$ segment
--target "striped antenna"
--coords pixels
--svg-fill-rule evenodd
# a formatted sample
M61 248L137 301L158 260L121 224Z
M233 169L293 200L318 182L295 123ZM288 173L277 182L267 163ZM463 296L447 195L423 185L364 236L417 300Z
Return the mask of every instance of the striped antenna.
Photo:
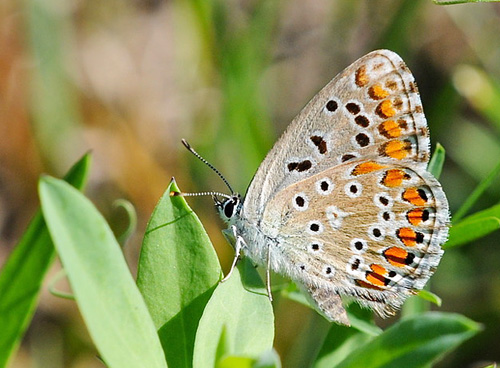
M210 163L194 150L186 140L182 139L183 145L196 157L205 164L217 174L229 189L232 195L236 194L235 193L230 185L223 175ZM229 199L233 197L219 192L212 192L188 193L172 191L169 196L203 196L205 195L218 196Z

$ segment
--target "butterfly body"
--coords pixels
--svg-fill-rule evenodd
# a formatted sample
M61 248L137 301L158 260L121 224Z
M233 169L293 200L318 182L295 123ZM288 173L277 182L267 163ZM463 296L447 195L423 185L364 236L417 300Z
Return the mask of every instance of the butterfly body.
M437 266L443 253L440 245L446 241L449 221L448 203L439 183L426 169L430 154L428 129L420 99L412 74L397 54L387 50L378 50L366 55L349 66L317 94L292 122L261 164L242 201L236 196L217 204L222 218L227 221L237 249L255 263L288 277L303 287L321 313L331 320L344 324L349 324L340 296L350 297L384 317L394 313L408 296L423 288Z

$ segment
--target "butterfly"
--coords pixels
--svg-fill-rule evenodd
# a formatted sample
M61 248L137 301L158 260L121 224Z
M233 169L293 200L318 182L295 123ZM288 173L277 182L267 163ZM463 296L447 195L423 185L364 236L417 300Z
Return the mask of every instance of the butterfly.
M400 308L406 298L422 289L438 265L443 254L441 246L447 239L449 220L448 202L440 184L426 169L429 158L429 133L420 98L414 78L402 59L394 51L376 50L360 58L335 77L311 100L291 123L260 165L244 197L234 192L222 175L202 158L184 141L187 147L220 175L231 191L231 195L212 192L218 213L229 226L225 233L234 242L235 256L228 278L240 255L248 257L256 264L267 268L268 292L270 296L269 275L272 271L290 278L304 290L318 311L331 321L346 325L350 324L342 299L347 296L384 317L392 315Z

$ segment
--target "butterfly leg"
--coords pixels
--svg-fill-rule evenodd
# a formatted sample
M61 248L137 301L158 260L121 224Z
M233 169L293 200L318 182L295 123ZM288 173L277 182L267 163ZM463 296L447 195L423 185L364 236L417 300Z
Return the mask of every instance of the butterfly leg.
M237 234L237 231L236 226L233 225L232 227L234 238L236 239L235 244L235 255L230 269L228 273L221 281L221 283L227 281L230 277L234 270L240 258L240 253L242 248L245 243L243 238Z
M272 303L273 299L271 289L270 270L271 263L271 259L270 246L268 245L267 261L266 276L266 288L269 299Z

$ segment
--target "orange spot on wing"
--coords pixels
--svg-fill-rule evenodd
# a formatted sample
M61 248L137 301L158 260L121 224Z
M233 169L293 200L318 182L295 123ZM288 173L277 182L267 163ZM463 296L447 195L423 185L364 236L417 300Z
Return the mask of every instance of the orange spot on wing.
M386 120L378 126L378 131L379 129L380 134L387 138L396 138L400 136L402 132L401 126L400 126L399 122L397 122L393 120Z
M369 289L382 290L384 290L383 289L377 286L371 284L362 280L356 280L356 282L358 285L358 286Z
M371 283L378 286L385 286L389 283L389 279L388 279L384 276L387 274L387 270L382 266L377 264L371 264L370 267L372 271L368 271L366 274L366 279Z
M376 171L386 167L386 166L378 164L378 163L370 161L371 162L367 162L359 164L354 168L351 174L354 175L361 175Z
M408 210L407 217L408 220L412 225L417 226L422 222L424 221L424 210L422 209L413 209L409 211Z
M406 259L408 255L407 251L401 248L394 246L384 251L384 255L390 264L397 267L404 267L406 264Z
M389 95L389 92L382 88L383 87L377 84L369 88L368 93L371 98L375 100L379 100L385 98Z
M391 100L383 100L376 108L376 112L381 118L385 118L386 119L391 117L395 115L396 111Z
M416 239L417 239L417 235L415 231L409 228L401 228L397 230L396 234L398 238L402 241L405 246L411 247L415 246L417 242Z
M422 189L413 188L409 188L404 191L402 196L404 200L416 206L423 206L425 205L427 201L427 197L425 195L425 191L424 193Z
M382 155L394 158L400 160L404 158L410 153L411 147L411 143L407 141L393 140L387 142L380 147L379 152Z
M372 272L368 272L366 276L367 281L368 281L375 285L380 286L386 286L385 283L386 278L385 277Z
M400 169L389 169L391 170L387 170L382 180L382 184L388 187L397 187L401 185L404 179L409 179L409 175L404 171Z
M369 81L368 75L367 75L365 66L362 66L356 70L355 75L355 82L358 87L362 87L366 85Z
M383 275L387 274L387 270L382 266L377 264L373 264L369 267L373 270L372 271L380 275L385 276Z

